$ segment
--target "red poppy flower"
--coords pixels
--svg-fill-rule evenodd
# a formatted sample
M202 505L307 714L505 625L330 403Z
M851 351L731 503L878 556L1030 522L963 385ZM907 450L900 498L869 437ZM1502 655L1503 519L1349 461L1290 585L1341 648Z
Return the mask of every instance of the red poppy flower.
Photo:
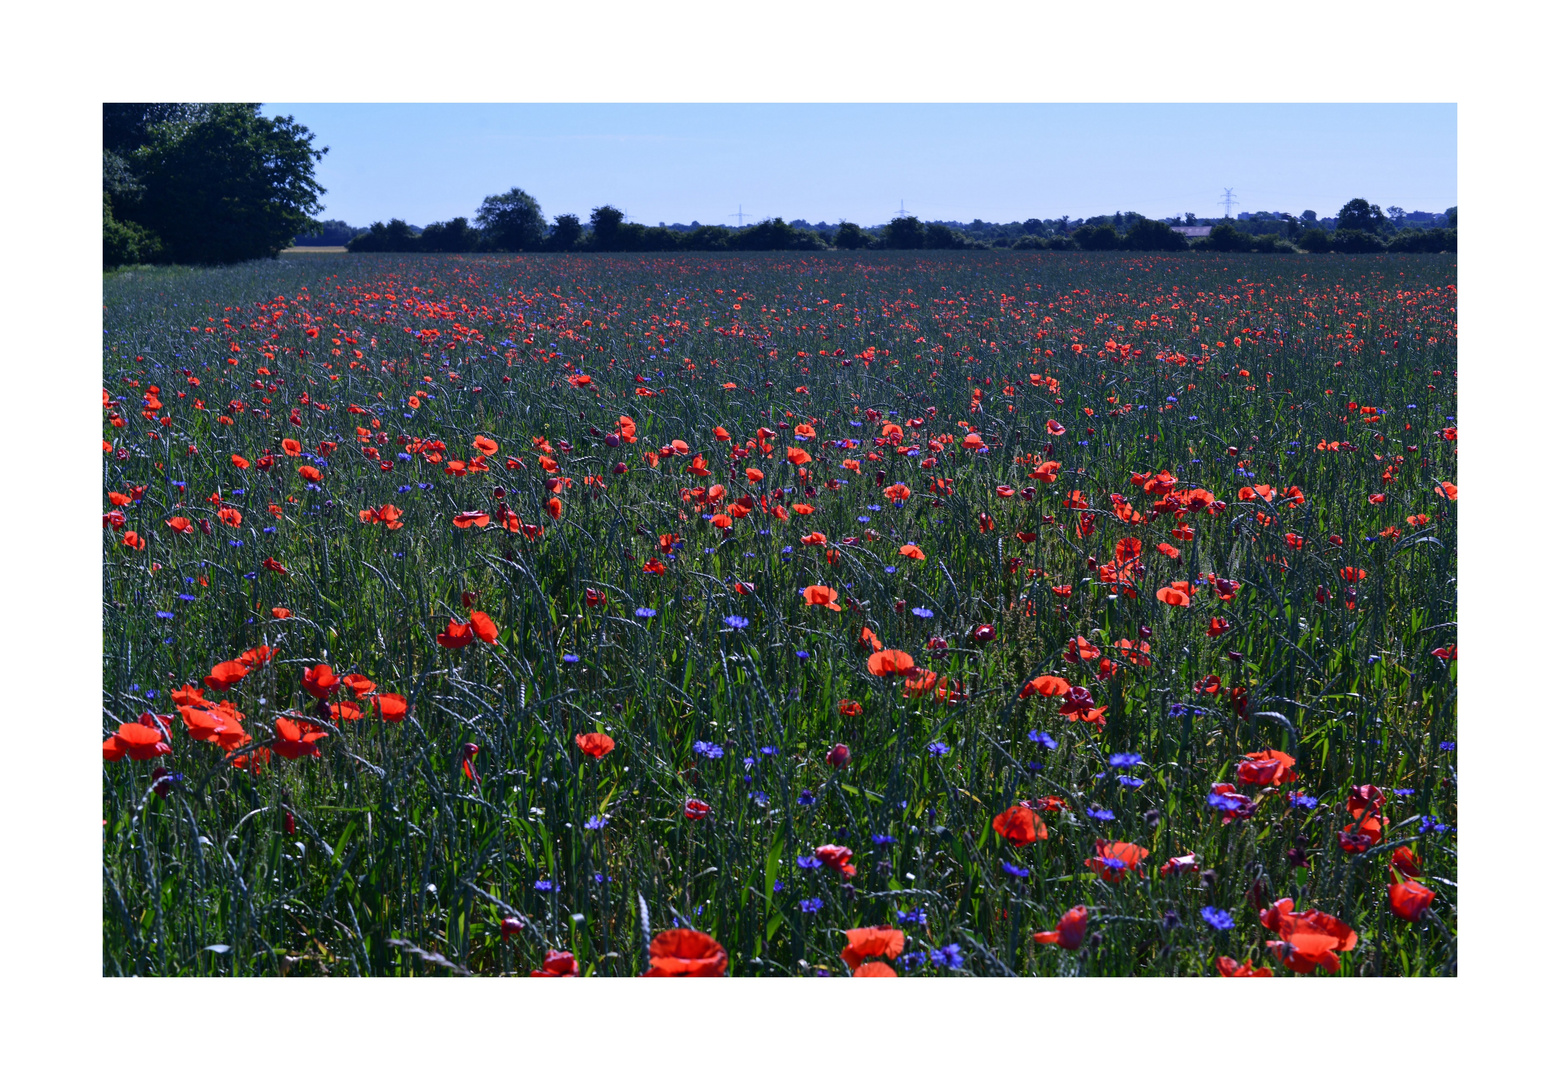
M208 676L202 680L207 687L219 692L224 692L239 682L250 673L250 666L241 660L230 660L214 666Z
M495 643L498 636L498 630L492 619L486 613L479 611L470 611L469 625L475 637L489 644Z
M804 599L808 605L824 606L833 611L840 611L842 607L836 602L838 595L837 591L826 586L818 585L809 585L803 591Z
M194 526L188 519L181 516L176 516L167 520L166 523L175 534L193 535L194 531Z
M1184 855L1172 858L1158 868L1160 877L1171 876L1176 876L1187 873L1196 873L1200 868L1197 855L1191 851Z
M1412 878L1418 878L1422 872L1421 861L1417 854L1405 846L1400 846L1394 850L1390 858L1390 869L1397 875Z
M457 528L466 529L473 527L481 528L487 526L491 519L489 514L479 511L465 511L456 514L452 520L452 524Z
M389 722L400 722L406 716L408 708L407 699L402 695L390 693L382 693L376 695L371 699L382 720Z
M448 649L456 650L466 647L474 640L474 631L470 623L459 623L452 618L448 620L447 629L436 635L437 643Z
M322 474L316 467L309 465L299 466L298 475L308 482L317 483L322 479Z
M1415 881L1407 880L1393 883L1389 888L1389 904L1394 915L1407 921L1418 922L1433 901L1436 895L1434 891Z
M242 729L238 716L229 709L180 706L179 710L188 734L194 740L211 742L225 750L232 750L249 742L251 737Z
M1077 905L1066 912L1057 923L1054 930L1037 932L1032 937L1037 944L1053 944L1069 950L1076 950L1081 946L1087 933L1088 909L1085 905Z
M1021 847L1048 838L1048 832L1044 823L1033 809L1023 805L1015 805L1004 811L992 820L992 827L995 832L1015 845Z
M841 716L856 716L861 714L863 710L861 704L857 701L850 699L845 699L838 702L838 711Z
M615 741L609 736L603 733L591 732L575 735L575 741L580 750L585 754L599 760L615 748Z
M1241 784L1252 784L1264 786L1279 785L1297 779L1292 768L1295 764L1295 759L1280 751L1267 749L1259 752L1246 754L1237 769L1237 778Z
M607 599L606 593L591 587L587 587L585 591L585 600L588 607L594 607L604 605Z
M1351 951L1357 943L1357 933L1335 916L1316 910L1294 913L1292 900L1286 897L1261 913L1260 919L1265 928L1278 931L1281 940L1267 942L1270 952L1291 970L1301 974L1309 974L1319 965L1331 973L1336 973L1340 967L1337 953Z
M354 695L359 700L372 693L376 689L376 685L370 680L361 674L353 673L343 677L341 681Z
M1050 675L1041 675L1025 683L1019 692L1019 697L1023 699L1036 694L1046 697L1060 696L1064 695L1071 689L1071 685L1064 679Z
M905 933L886 925L851 929L844 931L849 942L841 951L841 958L853 971L862 966L869 958L882 957L892 961L902 953L905 942Z
M868 961L855 968L851 977L885 977L898 978L898 974L892 967L885 963L878 961Z
M1210 638L1217 638L1229 630L1231 625L1228 619L1220 617L1216 617L1211 619L1208 627L1205 632L1205 635Z
M711 805L699 799L690 797L684 803L684 816L689 820L698 821L707 816L711 809Z
M856 875L856 868L849 862L853 854L851 849L838 845L830 844L817 847L814 851L815 857L831 868L840 872L843 876L850 877Z
M171 691L170 695L175 705L187 705L196 706L204 704L203 690L187 684L184 687Z
M541 970L534 970L530 972L530 977L577 977L579 973L579 967L576 959L572 953L549 949L547 953Z
M328 736L326 732L316 731L305 732L298 724L285 717L278 717L275 722L276 738L270 743L270 749L284 758L292 760L307 756L317 757L321 754L315 743Z
M849 763L851 755L849 747L842 743L837 743L825 756L826 763L837 769L842 768Z
M1249 959L1238 965L1233 958L1221 955L1216 962L1216 967L1221 977L1273 977L1273 972L1271 968L1263 967L1254 967Z
M882 677L911 674L916 668L915 662L909 654L898 650L881 650L872 654L867 661L867 669L871 674Z
M1081 636L1077 636L1069 641L1063 658L1069 662L1080 664L1096 659L1101 655L1100 650Z
M117 761L127 757L135 761L145 761L171 753L167 734L157 726L136 722L128 722L120 725L117 731L102 743L103 760L108 761Z
M1129 842L1120 841L1108 843L1098 838L1095 843L1096 855L1084 863L1108 883L1118 882L1130 872L1139 871L1139 863L1149 855L1149 850ZM1109 860L1122 865L1111 865L1104 860Z
M318 664L310 668L306 669L303 675L303 689L312 696L322 700L329 697L334 688L341 680L333 674L331 667L325 664Z
M338 722L349 722L361 719L363 714L361 709L358 705L347 702L343 702L330 705L330 714L332 719Z
M726 972L728 960L725 949L710 936L691 929L677 928L660 933L649 943L650 970L645 974L650 977L722 977Z

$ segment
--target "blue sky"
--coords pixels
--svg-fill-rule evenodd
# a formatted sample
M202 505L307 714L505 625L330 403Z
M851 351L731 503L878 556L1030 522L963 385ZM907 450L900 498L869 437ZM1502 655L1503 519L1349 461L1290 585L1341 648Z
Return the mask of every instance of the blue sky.
M322 216L361 225L398 216L418 226L474 212L484 196L519 186L537 198L549 218L611 202L635 221L737 224L737 214L879 224L904 208L925 220L1018 220L1134 210L1153 216L1218 214L1224 187L1234 188L1239 211L1312 209L1327 217L1356 195L1385 206L1438 212L1457 203L1456 106L1449 104L838 105L294 104L266 104L269 115L291 114L331 148L316 174L328 191Z

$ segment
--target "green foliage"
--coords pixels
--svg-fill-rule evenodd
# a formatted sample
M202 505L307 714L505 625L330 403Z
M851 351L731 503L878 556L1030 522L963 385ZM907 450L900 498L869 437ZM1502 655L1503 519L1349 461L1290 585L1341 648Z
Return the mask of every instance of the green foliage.
M1141 218L1130 228L1120 245L1127 250L1148 251L1183 251L1187 249L1187 243L1184 236L1173 231L1169 225L1160 221Z
M1298 238L1297 243L1299 248L1310 253L1325 253L1331 249L1331 238L1325 230L1318 227L1304 229Z
M530 251L542 249L547 237L547 229L538 201L518 187L513 187L506 193L485 197L475 216L475 223L482 232L489 246L499 251Z
M156 262L161 254L160 241L155 235L135 223L118 221L114 216L109 191L103 191L103 262L105 270L124 265Z
M573 214L565 214L556 216L548 238L548 251L570 251L579 245L584 234L584 229L578 217Z
M346 245L350 253L383 252L409 253L422 250L419 235L404 221L398 218L392 218L389 223L374 222L367 231L356 236Z
M1331 249L1336 252L1351 254L1365 254L1378 253L1387 250L1385 243L1373 233L1352 228L1339 228L1333 231L1331 239Z
M1455 252L1457 248L1457 235L1454 229L1435 228L1426 230L1406 229L1394 235L1387 245L1387 251L1394 253L1426 253Z
M324 190L314 179L314 166L327 150L312 148L313 135L290 117L264 118L255 104L204 105L192 115L146 123L142 129L146 140L126 160L144 190L132 206L123 207L124 216L160 237L163 259L181 263L223 263L273 257L309 224Z
M1346 203L1339 211L1336 221L1336 229L1372 233L1379 233L1389 224L1389 220L1379 207L1362 198L1355 198Z
M457 217L447 222L434 223L426 227L418 239L417 249L421 251L458 253L476 251L483 246L484 234L471 227L465 217Z
M892 219L884 229L882 240L882 246L889 249L912 250L925 246L926 238L926 231L922 222L914 216L902 216Z
M1122 241L1111 224L1106 220L1099 224L1087 224L1074 231L1071 235L1071 240L1083 251L1109 251L1117 249Z
M859 250L872 246L872 238L858 225L852 222L841 222L834 235L833 242L836 247L842 250Z

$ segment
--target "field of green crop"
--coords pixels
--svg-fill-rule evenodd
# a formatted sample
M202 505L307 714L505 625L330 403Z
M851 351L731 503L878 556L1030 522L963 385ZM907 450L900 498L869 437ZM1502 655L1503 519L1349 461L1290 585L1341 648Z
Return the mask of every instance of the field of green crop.
M876 252L702 257L312 255L219 269L123 271L103 279L103 974L110 975L1388 975L1457 973L1456 550L1456 256L1266 256Z

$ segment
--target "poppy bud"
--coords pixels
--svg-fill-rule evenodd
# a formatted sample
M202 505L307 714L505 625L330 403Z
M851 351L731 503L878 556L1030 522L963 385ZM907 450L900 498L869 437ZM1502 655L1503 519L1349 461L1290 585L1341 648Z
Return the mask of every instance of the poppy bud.
M506 490L502 487L495 487L493 490L493 498L496 500L503 500L506 496Z
M996 636L996 630L994 626L990 624L980 624L971 631L971 635L972 639L979 643L985 643L994 640Z
M933 659L940 659L946 656L948 647L948 643L945 638L937 637L933 637L929 639L927 647L929 656Z
M1160 811L1151 807L1142 814L1142 819L1147 826L1152 827L1156 826L1163 816Z
M695 821L701 820L709 813L711 808L709 804L696 798L690 798L685 801L684 814L687 819Z
M1032 501L1036 495L1036 489L1032 486L1025 486L1020 492L1020 497L1027 501Z
M1147 626L1140 626L1138 630L1138 635L1141 640L1147 641L1151 639L1153 635L1153 632L1151 628Z
M1227 658L1231 661L1237 663L1241 662L1243 658L1243 654L1235 651L1227 651Z
M467 759L473 758L478 754L480 749L477 744L468 742L463 745L462 750L463 756Z
M1215 885L1217 881L1217 874L1213 869L1209 868L1204 870L1200 876L1202 884L1206 887L1211 887Z
M608 433L603 440L606 446L611 447L617 447L620 443L620 437L614 433Z
M199 526L203 534L208 537L212 535L212 527L211 522L207 519L202 518L199 522Z
M506 942L511 935L522 932L524 926L523 922L518 918L511 916L503 919L500 925L502 939Z
M1228 446L1226 449L1226 453L1230 456L1237 456L1239 452L1238 448L1234 446Z
M1042 455L1048 456L1052 454L1054 450L1054 443L1049 442L1045 444L1042 450Z
M825 758L826 762L837 769L842 768L850 761L850 750L845 744L841 743L835 745L828 753Z
M1330 592L1323 586L1318 586L1315 591L1315 602L1319 604L1326 604L1330 598Z
M1267 906L1265 890L1261 878L1256 878L1245 894L1246 901L1253 911L1260 911Z
M886 471L880 470L875 473L875 481L878 487L883 487L886 483Z
M1097 568L1097 561L1094 557L1090 556L1086 558L1086 569L1093 570Z
M894 605L894 609L896 613L901 614L904 612L906 606L905 601L901 599L896 601Z
M290 836L296 834L296 823L294 815L290 809L284 811L284 828L286 833Z
M1104 939L1102 934L1099 932L1095 932L1090 935L1089 941L1090 946L1096 948L1103 944Z
M1091 436L1095 435L1095 429L1091 428L1086 429L1086 433Z

